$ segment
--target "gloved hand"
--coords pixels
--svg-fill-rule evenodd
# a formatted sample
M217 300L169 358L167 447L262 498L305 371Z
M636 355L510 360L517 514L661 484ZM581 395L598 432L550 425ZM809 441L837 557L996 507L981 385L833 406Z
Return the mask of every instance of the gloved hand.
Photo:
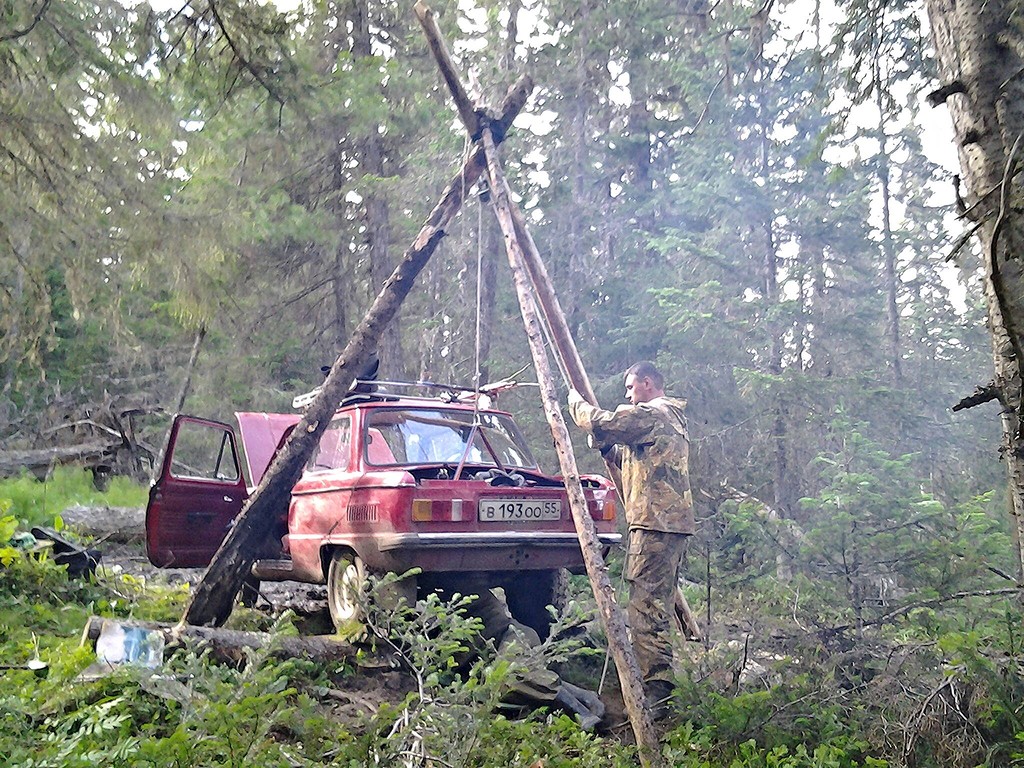
M571 407L578 403L585 403L586 401L578 391L573 388L569 388L568 397L567 397L570 408Z
M587 446L592 449L599 449L600 447L592 434L588 433L586 437Z

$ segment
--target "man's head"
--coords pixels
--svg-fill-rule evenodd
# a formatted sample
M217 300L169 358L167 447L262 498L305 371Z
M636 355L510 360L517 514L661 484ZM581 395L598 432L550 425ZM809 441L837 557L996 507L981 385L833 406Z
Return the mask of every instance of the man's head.
M634 364L626 371L625 382L626 398L634 405L649 401L664 394L664 377L653 363L646 361Z

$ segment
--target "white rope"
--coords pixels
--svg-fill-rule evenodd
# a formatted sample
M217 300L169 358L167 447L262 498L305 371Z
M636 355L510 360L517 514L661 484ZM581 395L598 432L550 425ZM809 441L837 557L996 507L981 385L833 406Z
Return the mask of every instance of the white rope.
M481 380L481 327L482 305L482 270L483 248L483 212L484 202L478 189L477 209L478 215L476 281L476 306L475 329L475 368L474 373L475 405L475 414L479 407Z

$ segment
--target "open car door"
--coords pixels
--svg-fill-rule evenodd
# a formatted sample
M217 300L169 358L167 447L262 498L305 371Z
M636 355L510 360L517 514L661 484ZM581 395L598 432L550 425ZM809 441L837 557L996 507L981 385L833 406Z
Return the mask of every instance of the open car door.
M181 415L175 417L159 478L151 489L146 516L146 541L149 560L158 567L206 567L223 540L232 521L241 510L248 495L234 432L228 424Z

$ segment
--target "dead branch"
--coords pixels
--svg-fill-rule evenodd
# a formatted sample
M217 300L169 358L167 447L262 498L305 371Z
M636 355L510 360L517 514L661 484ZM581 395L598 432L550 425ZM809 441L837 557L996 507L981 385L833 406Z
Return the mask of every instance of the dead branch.
M690 136L694 134L703 122L710 110L712 101L717 91L725 81L728 75L728 70L719 79L708 95L703 108L694 125L683 129L683 136Z
M848 624L820 629L815 633L821 638L833 637L844 633L852 629L861 629L890 623L920 608L935 608L954 601L975 597L995 597L1016 596L1024 592L1023 586L991 590L963 591L942 597L913 602L890 611L873 620L860 621L855 624Z
M927 94L926 99L930 106L935 107L945 103L948 98L954 94L967 92L966 86L960 81L956 80L939 88L934 90Z
M963 249L984 223L984 220L976 223L966 232L961 235L955 243L949 254L945 257L945 261L949 262L953 260L959 252ZM962 215L966 215L967 211L965 208Z
M1006 572L995 566L989 565L985 565L986 569L998 576L1012 583L1017 584L1018 580L1014 577L1006 573Z
M272 98L281 106L285 103L284 98L277 91L257 70L251 61L241 52L227 28L219 13L216 2L210 2L209 7L215 21L228 46L243 69L249 72L252 76L267 93Z
M121 434L115 430L110 428L91 419L80 419L75 421L59 425L46 430L41 433L45 436L52 435L64 429L73 429L79 426L87 426L106 433L111 436L120 439Z
M955 412L972 408L991 401L996 400L1003 404L1002 389L993 381L983 386L978 386L972 394L961 399L951 410Z

